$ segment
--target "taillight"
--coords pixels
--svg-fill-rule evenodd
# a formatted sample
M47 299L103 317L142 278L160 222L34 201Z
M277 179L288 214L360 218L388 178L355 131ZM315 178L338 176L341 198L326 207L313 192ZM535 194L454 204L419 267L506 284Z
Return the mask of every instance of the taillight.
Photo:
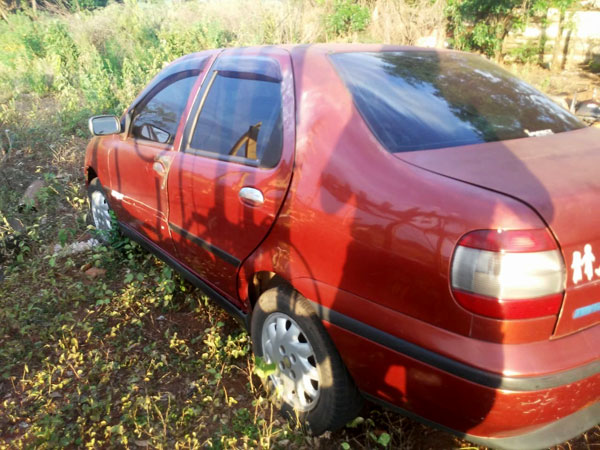
M459 242L455 250L451 268L451 285L455 299L466 309L476 314L499 319L522 319L554 315L558 313L561 305L564 291L565 269L562 257L554 239L545 228L533 230L479 230L466 234Z

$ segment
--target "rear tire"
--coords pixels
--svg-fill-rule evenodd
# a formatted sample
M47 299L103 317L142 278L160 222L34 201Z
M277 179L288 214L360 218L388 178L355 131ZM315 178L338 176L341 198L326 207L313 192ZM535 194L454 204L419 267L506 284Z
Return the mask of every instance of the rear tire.
M267 390L284 415L303 426L313 435L319 435L326 431L331 431L341 428L358 414L362 405L362 398L334 345L309 301L289 286L279 286L265 291L258 300L253 311L251 327L254 354L262 358L268 363L276 363L276 372L263 381Z

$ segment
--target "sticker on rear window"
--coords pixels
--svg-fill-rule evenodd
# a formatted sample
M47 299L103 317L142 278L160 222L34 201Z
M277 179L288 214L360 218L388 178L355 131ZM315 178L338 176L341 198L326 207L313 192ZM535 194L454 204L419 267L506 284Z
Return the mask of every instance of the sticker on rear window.
M551 129L547 129L535 131L529 131L528 129L524 129L524 132L530 137L538 137L550 135L554 134L552 130Z
M594 263L596 258L592 251L592 247L589 243L584 246L583 256L580 251L573 251L573 260L571 266L573 270L573 283L576 284L583 280L584 273L588 281L591 281L595 275L600 277L600 267L594 269Z

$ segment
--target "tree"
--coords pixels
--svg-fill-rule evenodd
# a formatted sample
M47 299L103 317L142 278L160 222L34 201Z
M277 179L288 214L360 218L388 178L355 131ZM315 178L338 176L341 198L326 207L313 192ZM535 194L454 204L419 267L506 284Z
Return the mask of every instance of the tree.
M541 15L546 16L550 7L558 8L560 13L558 34L555 41L552 63L553 71L561 68L560 62L561 44L566 22L566 11L578 1L575 0L449 0L447 11L449 26L449 30L452 34L452 41L455 48L465 50L477 50L500 61L504 58L502 52L504 40L511 31L524 28L530 16Z
M549 0L549 6L557 8L559 11L559 18L557 34L554 44L551 65L551 69L553 72L557 72L563 68L565 61L560 62L560 56L562 48L562 40L565 28L565 24L566 10L572 7L576 0Z
M466 50L477 50L498 60L502 60L502 48L505 38L511 30L525 25L533 0L449 0L447 11L449 18L449 27L453 37L453 43L455 48Z

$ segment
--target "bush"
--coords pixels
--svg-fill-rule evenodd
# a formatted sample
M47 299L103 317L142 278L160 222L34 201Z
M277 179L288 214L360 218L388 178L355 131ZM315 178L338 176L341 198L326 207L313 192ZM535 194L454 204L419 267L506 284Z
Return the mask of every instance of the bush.
M600 73L600 55L596 55L592 58L591 58L588 64L588 70L593 73Z
M538 45L529 43L531 44L524 44L515 48L511 49L508 53L510 57L513 61L525 64L537 62L539 58L539 54L540 50Z
M73 0L70 2L71 10L74 11L78 11L82 9L87 10L93 10L97 8L105 7L107 4L107 0Z
M523 8L523 2L516 0L501 0L497 1L479 0L449 0L446 9L449 21L449 30L452 35L451 43L454 48L468 51L475 50L483 53L490 57L496 57L501 56L503 41L511 30L522 28L528 12L527 8Z
M329 32L337 36L341 36L350 32L356 32L363 31L369 23L370 17L370 12L368 8L360 5L351 0L336 0L333 7L333 12L326 17L326 25Z

